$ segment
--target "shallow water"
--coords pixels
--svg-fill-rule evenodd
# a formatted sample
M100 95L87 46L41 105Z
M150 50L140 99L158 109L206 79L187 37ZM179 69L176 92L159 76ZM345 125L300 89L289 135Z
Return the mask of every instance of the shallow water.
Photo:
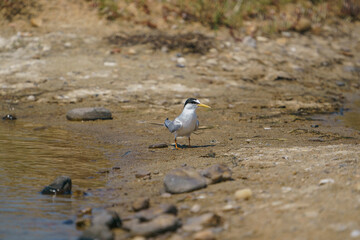
M89 147L80 146L73 135L63 130L23 123L18 120L14 121L0 120L0 239L76 239L80 232L76 230L74 223L67 225L62 222L70 219L75 222L76 211L85 207L94 207L101 206L102 198L92 194L86 197L62 196L55 197L39 194L43 187L51 183L57 176L66 175L72 178L73 191L79 189L87 191L90 187L89 192L99 189L100 191L107 183L106 176L95 173L100 169L110 167L110 162L98 151Z

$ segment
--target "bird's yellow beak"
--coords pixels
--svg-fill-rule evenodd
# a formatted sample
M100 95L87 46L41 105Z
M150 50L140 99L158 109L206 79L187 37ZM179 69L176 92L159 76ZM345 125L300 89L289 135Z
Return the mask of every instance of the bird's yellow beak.
M199 103L201 104L198 104L199 107L212 108L210 106L203 104Z

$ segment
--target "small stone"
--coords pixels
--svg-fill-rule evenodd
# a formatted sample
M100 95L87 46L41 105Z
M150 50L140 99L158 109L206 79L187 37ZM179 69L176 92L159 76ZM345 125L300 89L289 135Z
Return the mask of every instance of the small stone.
M193 213L196 213L200 211L201 207L201 205L199 204L195 204L191 207L190 211Z
M15 120L18 118L14 115L8 114L3 117L1 118L4 120Z
M185 167L183 168L179 168L175 169L170 172L165 176L164 181L165 190L170 193L177 194L175 193L180 193L189 192L203 188L207 187L207 182L205 178L198 173L194 168L189 167Z
M245 36L242 42L244 45L254 48L258 47L257 46L256 40L250 36L246 36L246 38Z
M112 240L114 239L114 235L112 231L107 227L103 225L93 225L84 231L80 237L79 236L78 240L93 240L97 239L106 240Z
M162 143L158 144L154 144L149 146L148 148L152 149L161 148L167 148L168 146L169 145L165 143Z
M336 85L340 87L346 86L345 85L345 83L341 81L336 81Z
M64 47L69 48L73 47L72 46L72 43L70 42L66 42L64 45Z
M355 238L360 237L360 230L354 230L350 233L350 237Z
M83 219L77 219L75 223L77 229L82 230L80 229L85 229L91 226L91 220L87 218L85 220L85 218Z
M145 171L139 170L135 175L136 178L143 178L149 176L151 176L151 172L147 171Z
M212 58L207 60L206 61L206 65L210 66L214 66L218 65L218 61L216 59Z
M116 228L120 228L122 226L122 222L118 214L114 211L113 211L104 210L99 213L95 215L92 221L92 224L95 225L102 225L107 227L110 229Z
M316 124L314 124L310 126L313 128L318 128L320 126Z
M317 142L324 142L324 139L315 137L316 138L309 138L308 141Z
M137 53L137 51L135 49L131 48L127 51L128 55L136 55Z
M74 224L74 221L71 219L69 219L62 222L62 223L66 225L70 225Z
M171 214L176 216L178 212L177 208L175 205L167 204L162 204L155 207L149 209L143 210L139 212L134 215L134 218L138 219L141 221L149 221L163 214Z
M109 67L113 67L117 65L117 63L115 62L104 62L104 66Z
M199 216L191 217L187 219L186 219L185 223L183 227L184 230L189 232L196 231L200 231L204 228L209 227L215 227L220 225L221 223L222 225L223 220L220 216L214 213L206 213Z
M230 180L232 175L232 171L224 164L216 164L212 166L205 169L201 171L201 174L205 177L209 179L211 184L218 183L218 182Z
M182 57L178 57L176 60L177 64L184 65L184 67L186 63L186 59Z
M54 182L44 188L41 192L41 194L57 195L66 194L71 194L72 184L71 178L66 176L60 176L55 179Z
M334 179L328 178L326 179L322 179L319 181L319 185L331 184L335 182Z
M131 222L127 223L125 227L130 230L133 235L138 235L142 236L149 237L155 236L162 233L170 231L174 231L179 227L181 226L181 222L178 218L173 215L168 214L165 214L158 216L150 221L141 222L137 220L129 221Z
M214 234L211 230L207 229L208 230L205 230L198 232L193 235L193 239L196 240L212 240L216 239Z
M42 19L40 18L31 18L30 20L31 26L36 27L41 27L43 23Z
M146 197L142 198L140 198L134 201L132 205L132 208L134 211L138 211L149 208L150 204L150 199Z
M34 95L29 95L27 98L28 101L35 101L36 99Z
M240 189L242 190L237 190L235 193L235 198L238 200L248 200L252 197L252 193L251 189Z
M103 120L108 119L112 119L112 115L110 111L108 109L101 107L94 107L92 108L79 108L73 109L69 111L68 112L66 116L67 119L73 121L85 121L102 119Z

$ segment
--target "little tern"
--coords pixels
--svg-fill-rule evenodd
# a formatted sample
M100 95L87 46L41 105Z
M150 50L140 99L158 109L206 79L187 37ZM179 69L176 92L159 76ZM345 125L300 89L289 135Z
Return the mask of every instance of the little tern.
M192 132L198 129L199 125L199 121L197 120L196 109L199 107L211 108L211 107L204 104L200 103L200 101L194 98L190 98L186 100L182 113L172 121L171 121L167 118L165 121L164 125L167 127L170 132L174 134L175 138L175 149L179 149L177 145L177 137L188 137L189 143L189 148L190 146L190 136Z

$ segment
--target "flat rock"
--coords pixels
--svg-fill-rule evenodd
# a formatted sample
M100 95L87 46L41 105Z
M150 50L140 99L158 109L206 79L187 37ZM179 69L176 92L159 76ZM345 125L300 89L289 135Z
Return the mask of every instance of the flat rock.
M73 109L67 112L66 118L69 120L74 121L84 121L95 120L102 119L100 120L112 119L112 114L108 109L101 107L91 107L89 108L79 108Z
M196 231L200 231L207 227L216 227L222 224L223 220L220 216L214 213L206 213L199 216L191 217L187 219L186 219L185 223L183 227L184 230L189 232Z
M210 182L211 184L218 183L218 182L230 180L232 175L232 171L224 164L215 164L205 169L200 172L202 176L206 177Z
M246 189L237 190L234 195L237 200L248 200L252 197L252 193L251 189L246 188Z
M183 168L178 168L171 171L165 176L164 181L165 190L170 193L176 194L177 193L182 193L189 192L203 188L207 187L207 183L206 179L193 168L189 167L185 167Z
M66 194L71 194L72 184L71 178L66 176L58 176L54 181L54 182L44 188L41 192L41 194L59 195Z
M78 240L112 240L114 239L114 235L112 231L107 227L103 225L93 225L84 231L80 237L79 236Z
M135 200L132 205L132 209L135 211L139 211L144 209L148 209L150 205L150 199L146 197L142 198L140 198Z
M137 219L135 219L130 222L126 224L126 228L130 230L133 235L138 235L148 237L155 236L162 233L169 231L174 231L181 226L181 221L176 216L169 214L163 214L158 216L150 221L144 222L142 222Z
M104 210L99 213L95 215L92 221L92 224L95 225L102 225L107 227L110 229L116 228L120 228L122 226L122 222L119 216L116 212L112 211Z
M161 204L157 206L146 210L143 210L139 212L134 215L134 218L138 219L141 221L149 221L163 214L171 214L176 216L178 212L177 208L175 205L167 204Z

